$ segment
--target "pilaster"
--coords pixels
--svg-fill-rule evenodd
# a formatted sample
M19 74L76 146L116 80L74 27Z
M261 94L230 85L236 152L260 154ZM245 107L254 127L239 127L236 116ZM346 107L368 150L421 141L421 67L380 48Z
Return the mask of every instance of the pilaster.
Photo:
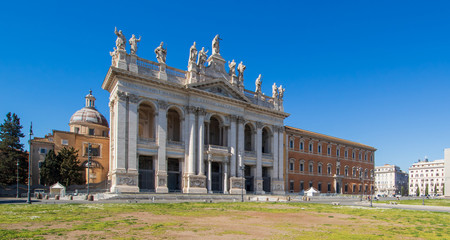
M263 124L260 122L256 122L256 159L257 157L256 164L256 170L255 185L254 183L255 189L255 193L258 194L264 194L263 188L262 169L262 130Z
M230 160L230 177L235 177L236 175L236 156L237 154L236 149L237 151L236 140L237 136L236 135L237 131L236 130L236 124L237 116L233 115L231 115L230 118L231 123L230 124L230 135L229 133L230 139L230 149L231 153Z
M158 138L157 136L158 152L158 159L156 177L156 184L157 182L156 191L158 193L168 193L167 182L167 160L166 156L167 122L167 110L168 106L167 102L163 101L158 101L158 109L157 126L157 130Z
M238 168L242 166L244 166L243 157L243 156L245 152L244 144L245 134L244 132L245 130L244 126L245 120L243 117L238 117L237 119L238 131L237 129L238 135L238 141L237 152L238 156L240 156L239 162L237 164L239 165ZM242 171L240 170L236 172L238 177L243 177L242 175Z

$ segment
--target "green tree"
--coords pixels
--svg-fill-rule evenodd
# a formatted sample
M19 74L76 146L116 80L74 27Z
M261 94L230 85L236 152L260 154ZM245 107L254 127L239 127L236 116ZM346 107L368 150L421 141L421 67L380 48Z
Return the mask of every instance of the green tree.
M55 154L54 150L49 150L42 165L41 164L40 174L41 184L46 185L51 185L61 180L61 166L62 162L61 158L57 155Z
M429 192L428 184L427 183L425 190L425 196L428 196Z
M26 152L23 151L23 144L20 143L20 138L23 138L25 135L21 131L22 127L20 124L20 118L16 114L12 114L9 112L6 116L4 123L0 125L0 185L8 185L16 183L17 179L17 175L16 171L17 167L17 162L19 162L19 182L25 184L27 180L28 171L27 156Z
M443 184L442 187L442 195L445 195L445 184Z
M58 157L62 160L60 173L61 175L61 183L66 185L67 186L75 184L82 184L84 183L81 172L84 168L80 166L80 162L78 159L78 151L76 150L72 147L68 148L64 147L58 154Z
M416 192L416 196L420 196L420 192L419 187L417 187Z

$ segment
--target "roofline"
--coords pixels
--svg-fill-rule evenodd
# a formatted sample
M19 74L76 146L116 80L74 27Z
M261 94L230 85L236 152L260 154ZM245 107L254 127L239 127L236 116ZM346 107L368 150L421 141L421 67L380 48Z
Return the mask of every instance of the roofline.
M377 149L373 147L356 142L339 138L323 134L310 131L293 127L289 126L285 126L285 131L287 132L288 130L292 131L296 131L309 136L314 137L326 139L331 141L348 145L350 145L361 148L368 149L374 151L378 150Z

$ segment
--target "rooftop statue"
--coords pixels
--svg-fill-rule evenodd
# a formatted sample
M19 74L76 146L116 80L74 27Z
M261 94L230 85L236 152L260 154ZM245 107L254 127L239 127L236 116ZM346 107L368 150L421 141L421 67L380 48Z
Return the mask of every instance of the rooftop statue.
M229 69L229 73L232 77L233 76L235 75L235 71L236 61L235 63L234 59L228 64L230 71Z
M276 84L275 82L272 86L272 96L275 100L278 96L278 89L276 85Z
M205 52L205 50L203 46L198 55L198 59L197 64L199 67L204 66L205 63L207 59L207 54L209 50Z
M126 43L126 39L123 33L122 34L122 30L117 31L117 27L115 27L115 31L114 32L117 36L116 42L116 46L118 50L125 50Z
M281 84L278 89L279 93L279 99L281 99L282 101L284 94L285 90L282 86Z
M130 48L130 53L132 54L136 54L138 47L137 48L137 43L141 41L141 35L138 40L133 33L132 36L129 40Z
M246 68L246 66L242 64L244 63L241 61L237 68L239 80L242 81L243 79L243 75Z
M195 60L196 62L198 52L196 48L196 42L194 42L192 46L190 48L189 62L194 62L195 64Z
M261 86L262 82L261 78L261 74L259 74L259 75L255 82L256 88L255 92L257 93L261 93Z
M219 40L223 40L221 39L220 38L218 33L213 40L212 43L212 55L216 54L220 55L220 53Z
M156 56L158 63L164 63L165 65L166 61L167 47L166 50L163 46L164 43L162 41L159 46L155 49Z

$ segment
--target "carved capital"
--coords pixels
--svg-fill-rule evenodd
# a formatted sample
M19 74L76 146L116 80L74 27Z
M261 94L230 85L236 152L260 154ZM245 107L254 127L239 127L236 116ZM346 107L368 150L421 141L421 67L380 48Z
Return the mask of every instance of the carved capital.
M206 114L206 110L203 108L198 108L197 111L198 115L201 116L205 116Z
M238 117L237 115L230 115L230 120L234 122L235 121L239 118Z
M115 102L116 101L112 100L109 102L109 105L110 109L113 109Z
M138 96L134 94L128 94L129 101L133 103L138 103L140 99L139 96Z
M237 117L238 124L244 124L245 122L245 121L244 117L240 116Z
M160 109L167 110L167 109L169 105L166 101L160 100L158 100L158 105Z
M186 106L186 109L189 114L194 114L197 110L198 109L194 106Z
M127 97L127 96L126 92L121 91L117 91L116 94L118 100L121 101L126 101Z
M263 123L258 121L256 123L256 127L259 129L263 127Z

